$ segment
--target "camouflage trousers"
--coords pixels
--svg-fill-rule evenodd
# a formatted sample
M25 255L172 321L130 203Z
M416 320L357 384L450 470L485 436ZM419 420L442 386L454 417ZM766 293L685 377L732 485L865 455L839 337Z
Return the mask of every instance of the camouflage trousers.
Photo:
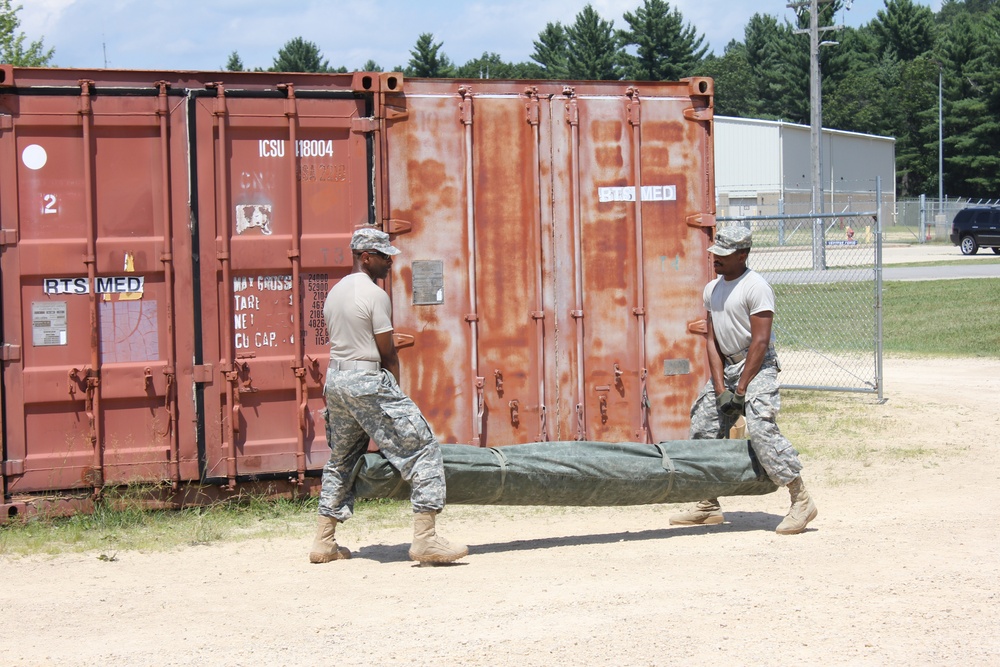
M758 460L770 479L777 485L784 486L798 477L802 468L798 453L787 439L780 432L775 420L780 409L780 397L777 376L779 369L774 351L769 351L759 372L747 387L745 406L745 416L749 440ZM713 384L710 379L693 404L691 411L690 439L725 439L736 420L721 415L717 407ZM744 366L742 361L725 367L725 385L730 391L734 391Z
M351 370L345 371L331 370L327 373L324 391L327 405L326 432L332 455L323 470L319 514L344 521L352 517L355 500L352 485L354 468L367 450L369 439L373 440L387 459L411 485L411 502L415 513L438 512L445 506L446 489L442 455L439 444L416 404L401 391L393 376L385 369L377 371Z

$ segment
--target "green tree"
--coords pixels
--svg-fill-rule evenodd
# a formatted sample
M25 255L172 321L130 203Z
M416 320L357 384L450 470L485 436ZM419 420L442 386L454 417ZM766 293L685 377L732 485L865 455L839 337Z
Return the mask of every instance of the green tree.
M935 41L934 15L931 9L923 5L915 5L912 0L885 0L885 8L878 11L875 19L869 24L880 43L881 49L902 61L909 61L933 49Z
M511 63L503 60L497 53L489 52L484 52L481 57L469 61L457 68L456 74L457 78L508 79L534 79L545 78L546 70L536 63Z
M1000 7L995 6L986 14L978 17L965 12L956 15L940 41L937 53L943 66L945 91L945 184L948 194L971 197L995 197L1000 191L1000 128L997 121L1000 110L1000 59Z
M700 63L694 74L713 78L715 82L715 109L717 114L721 115L743 117L754 117L757 104L757 92L752 71L747 60L745 45L734 40L727 45L722 58L711 55Z
M568 51L569 45L566 31L560 22L553 23L549 22L533 43L535 48L530 58L541 66L544 79L563 79L568 78L568 61L569 55Z
M52 65L51 61L54 55L54 48L44 49L43 38L26 44L27 37L23 32L19 32L20 20L16 15L23 7L22 5L12 6L10 0L0 0L0 62L21 67L43 67Z
M568 43L568 55L567 66L569 78L587 80L620 80L623 73L622 63L625 59L625 54L614 30L613 23L605 20L588 3L577 16L573 25L566 28Z
M675 81L687 76L691 76L708 51L703 35L698 34L692 26L684 24L681 13L662 0L643 0L643 5L634 12L624 12L624 18L630 29L618 31L623 45L636 45L637 55L631 58L625 75L637 80Z
M447 78L454 76L454 67L448 56L440 52L443 43L439 42L435 44L431 33L422 33L418 38L414 48L410 51L411 57L404 73L408 76L416 77Z
M289 41L280 49L269 72L307 72L314 73L331 71L328 61L322 59L322 54L316 44L301 37L296 37Z
M237 51L235 50L231 52L231 53L223 69L227 71L241 72L245 71L245 67Z
M383 70L373 59L369 59L362 65L361 70L367 72L382 72Z

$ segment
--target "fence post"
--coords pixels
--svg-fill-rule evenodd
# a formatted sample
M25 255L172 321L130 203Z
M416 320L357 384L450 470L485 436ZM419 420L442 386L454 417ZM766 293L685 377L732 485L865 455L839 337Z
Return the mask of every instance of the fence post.
M785 246L785 221L783 217L785 213L784 206L784 199L782 196L778 201L778 215L782 217L779 218L778 235L778 246Z
M883 363L883 250L882 191L881 176L877 176L876 181L876 194L875 275L875 369L878 401L882 402L884 398Z
M919 238L919 243L924 243L927 235L926 232L927 227L926 224L926 195L922 193L919 197L919 230L918 234Z

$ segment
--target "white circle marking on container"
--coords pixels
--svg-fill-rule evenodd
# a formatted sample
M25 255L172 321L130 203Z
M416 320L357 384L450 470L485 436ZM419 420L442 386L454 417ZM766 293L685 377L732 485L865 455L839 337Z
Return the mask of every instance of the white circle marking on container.
M47 163L47 154L45 150L42 146L35 144L30 144L22 151L22 160L25 166L30 169L35 170L41 169Z

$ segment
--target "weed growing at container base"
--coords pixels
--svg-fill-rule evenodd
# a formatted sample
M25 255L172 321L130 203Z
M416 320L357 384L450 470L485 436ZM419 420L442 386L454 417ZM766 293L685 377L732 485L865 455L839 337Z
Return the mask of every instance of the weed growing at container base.
M299 537L314 525L318 502L313 496L299 499L272 498L262 494L242 494L235 499L179 509L152 510L142 505L143 486L138 485L115 489L108 489L92 513L80 513L67 517L35 516L29 519L16 519L0 526L0 556L97 552L102 560L113 561L122 550L157 551L186 546L258 538ZM404 525L408 520L409 502L378 500L357 502L355 514L360 521L373 526Z

